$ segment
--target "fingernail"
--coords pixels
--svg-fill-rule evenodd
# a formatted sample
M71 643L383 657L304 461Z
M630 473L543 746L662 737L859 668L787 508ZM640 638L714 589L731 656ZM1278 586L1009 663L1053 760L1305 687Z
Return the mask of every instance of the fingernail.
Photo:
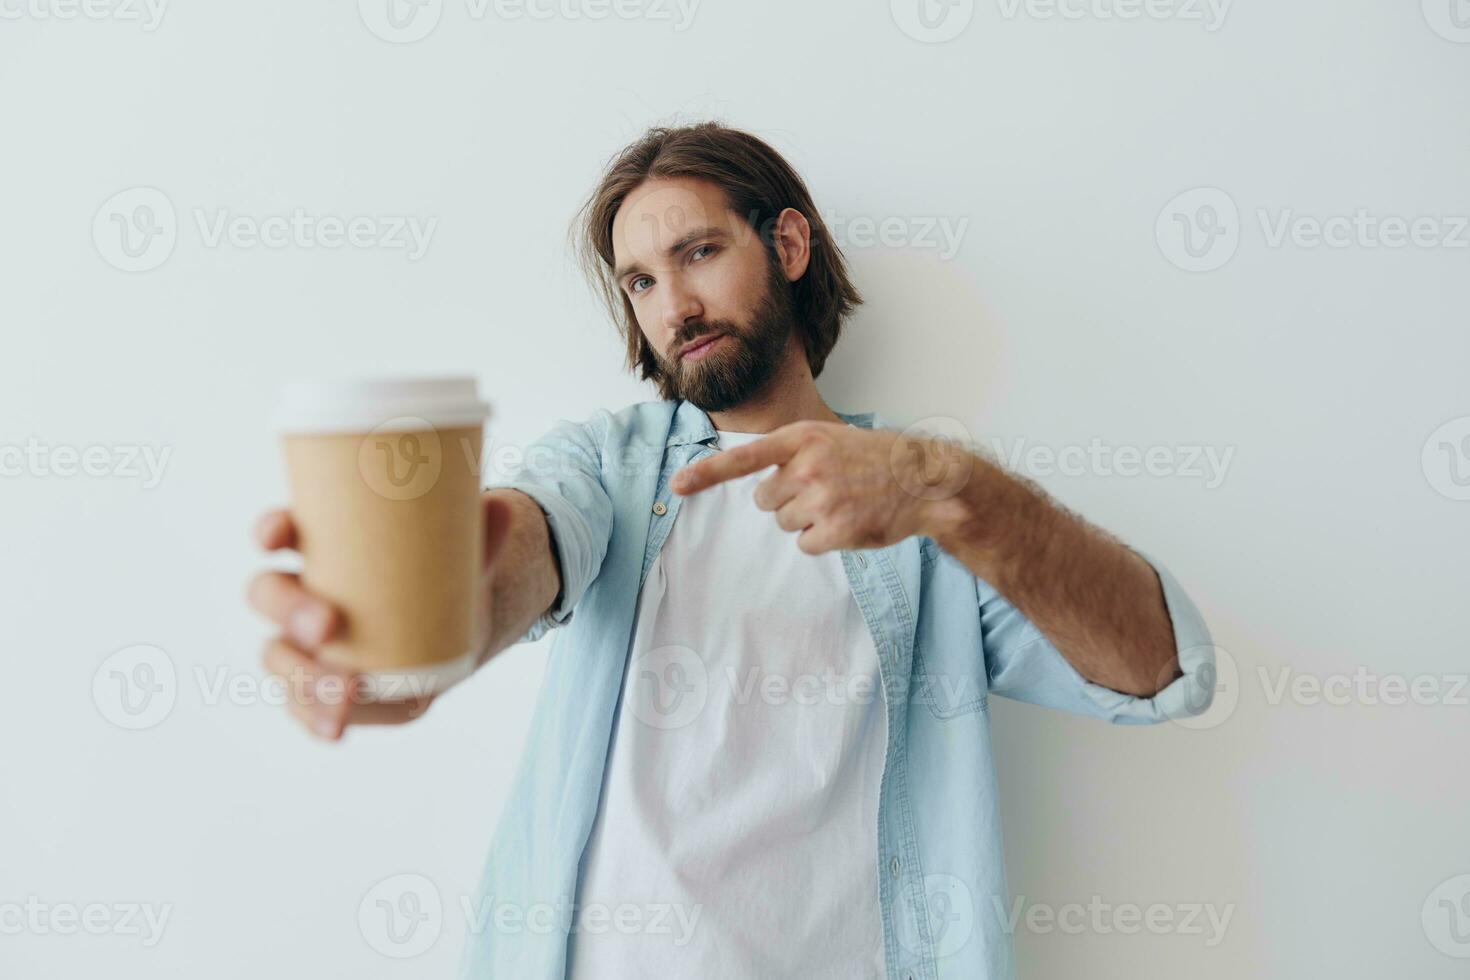
M329 739L335 739L337 731L336 723L330 716L319 716L314 718L311 724L312 728L319 736Z
M299 609L292 615L291 622L292 633L298 641L310 645L320 642L327 627L327 612L324 607L316 604L309 604Z

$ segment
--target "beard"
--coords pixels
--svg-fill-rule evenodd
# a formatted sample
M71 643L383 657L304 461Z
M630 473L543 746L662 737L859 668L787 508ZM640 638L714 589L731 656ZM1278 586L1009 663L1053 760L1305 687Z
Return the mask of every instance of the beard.
M724 343L695 362L654 352L660 371L657 383L663 399L690 401L706 412L720 412L735 407L761 392L776 374L796 325L791 286L772 264L767 278L766 289L747 326L742 327L729 320L702 320L683 325L670 344L674 351L701 337L724 334Z

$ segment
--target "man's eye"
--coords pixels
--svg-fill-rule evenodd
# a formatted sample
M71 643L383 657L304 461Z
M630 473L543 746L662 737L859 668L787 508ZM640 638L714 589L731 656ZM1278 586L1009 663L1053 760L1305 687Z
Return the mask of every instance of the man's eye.
M700 258L700 253L704 252L708 250L712 253L717 250L717 246L711 244L707 244L698 247L692 254L692 258L696 259Z
M630 292L636 293L640 292L639 283L648 282L650 285L652 282L651 278L646 276L638 276L629 283Z

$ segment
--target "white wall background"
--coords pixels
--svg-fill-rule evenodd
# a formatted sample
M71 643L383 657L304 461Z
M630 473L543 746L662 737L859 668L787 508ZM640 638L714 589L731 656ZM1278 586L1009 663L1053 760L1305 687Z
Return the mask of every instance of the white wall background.
M472 890L519 755L547 646L514 649L408 729L351 731L341 746L321 745L255 696L264 626L244 606L243 585L265 562L248 539L252 519L286 490L267 414L283 377L338 372L469 371L493 394L497 444L522 445L554 421L652 396L619 370L619 345L566 257L565 226L606 158L651 122L717 116L767 137L801 170L830 220L894 218L886 246L850 223L842 237L868 302L831 361L821 386L835 408L960 419L980 440L1034 446L1177 447L1233 452L1224 477L1031 473L1059 499L1169 565L1193 593L1231 664L1205 726L1125 729L1010 702L994 704L1011 890L1024 903L1016 940L1023 977L1460 977L1470 963L1470 862L1465 592L1470 550L1470 339L1465 316L1470 207L1470 33L1464 1L1238 3L1216 12L1191 0L1073 0L1064 13L1037 1L957 0L926 41L913 5L702 1L686 25L671 1L623 0L639 16L592 19L588 8L433 1L395 35L380 4L171 2L156 16L116 0L0 0L0 464L0 588L6 692L0 725L0 976L422 977L451 975L466 931L458 900ZM206 230L222 215L254 224L298 209L311 218L438 219L422 257L393 248L211 244ZM400 872L427 876L447 907L437 940L413 960L380 956L357 916L370 888ZM125 730L108 657L141 643L164 650L174 674L148 728ZM112 216L147 218L176 236L154 238L131 273ZM1203 235L1205 203L1226 230L1190 273L1175 212ZM121 465L129 446L170 453L157 485ZM1311 243L1311 225L1363 210L1342 248ZM1164 906L1173 928L1128 934L1127 904ZM130 902L170 914L160 940L120 918ZM1043 918L1072 904L1100 907L1074 935ZM1357 679L1345 700L1275 687ZM929 218L962 233L953 255L922 236ZM59 475L88 446L104 476ZM1421 704L1394 704L1394 680L1420 683ZM1383 245L1416 217L1423 244ZM1190 905L1231 917L1218 934ZM100 936L66 918L88 913Z

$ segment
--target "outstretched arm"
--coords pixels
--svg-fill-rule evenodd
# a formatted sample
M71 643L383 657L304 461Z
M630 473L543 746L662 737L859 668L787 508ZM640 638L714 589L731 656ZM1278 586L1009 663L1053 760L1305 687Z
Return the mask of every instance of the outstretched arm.
M1038 627L1084 678L1103 687L1134 696L1152 696L1181 675L1170 618L1158 577L1149 563L1126 546L1048 499L1040 490L958 445L836 423L804 421L782 427L764 438L691 464L674 478L674 491L689 494L724 480L775 466L756 488L756 504L775 513L782 528L799 532L798 545L811 555L836 549L885 547L912 535L928 536L1006 598Z
M1173 630L1157 573L1145 559L1110 535L1050 500L1041 490L976 457L973 475L953 498L937 502L923 533L993 587L1031 621L1087 680L1122 693L1149 698L1181 675Z

